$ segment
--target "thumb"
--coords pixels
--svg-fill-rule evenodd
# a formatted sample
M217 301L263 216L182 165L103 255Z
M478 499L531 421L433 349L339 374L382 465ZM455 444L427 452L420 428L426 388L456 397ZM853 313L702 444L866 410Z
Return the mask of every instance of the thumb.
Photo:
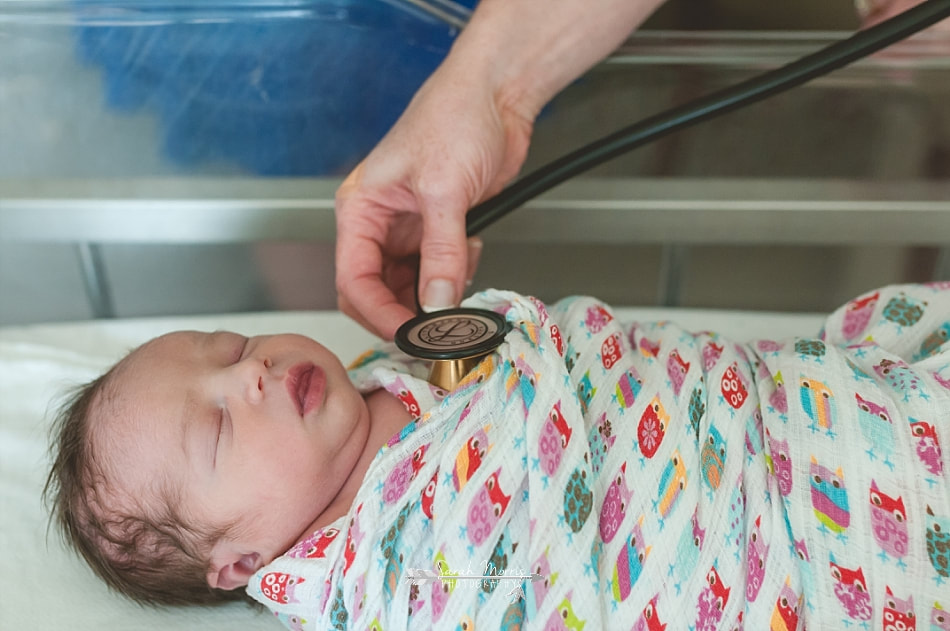
M467 279L468 257L464 217L465 208L455 211L444 208L427 210L423 215L423 233L420 245L419 296L420 304L425 312L458 306Z

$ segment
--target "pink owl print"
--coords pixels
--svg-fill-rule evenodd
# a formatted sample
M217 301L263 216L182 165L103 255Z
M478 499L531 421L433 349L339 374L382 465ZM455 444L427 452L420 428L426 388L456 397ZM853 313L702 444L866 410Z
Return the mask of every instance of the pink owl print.
M912 595L903 600L896 598L892 592L890 586L886 586L886 594L883 612L883 627L884 631L916 631L916 618Z
M532 581L525 592L525 611L529 619L534 619L539 608L557 577L557 573L552 573L548 558L549 548L545 548L545 550L532 565L532 572L541 576L542 580Z
M649 340L647 337L643 336L639 338L639 349L642 355L648 359L654 359L658 357L660 350L660 343Z
M700 594L697 604L697 618L694 626L697 631L712 631L717 628L722 617L724 608L728 602L731 589L724 584L714 564L706 576L706 584Z
M773 474L778 484L780 492L782 496L788 496L792 489L793 483L792 463L790 455L788 440L786 439L779 440L773 437L766 427L766 433L768 440L771 454L769 460Z
M425 444L416 449L414 453L395 465L388 475L384 483L382 494L384 504L391 504L397 502L405 492L409 485L415 478L421 468L425 463L424 457L429 444Z
M338 528L334 527L330 527L325 529L321 528L289 550L285 556L296 558L321 558L325 557L327 548L335 539L340 532Z
M756 343L756 349L762 353L776 353L780 351L784 348L784 344L782 343L770 340L761 340Z
M703 368L706 373L710 372L716 364L721 356L724 349L724 346L716 344L715 342L709 340L703 347L701 352L703 360Z
M945 378L941 375L939 371L933 371L932 375L936 382L942 387L946 389L950 390L950 379Z
M679 395L690 367L690 363L684 361L676 349L674 349L667 358L667 373L673 388L674 394L678 397Z
M511 498L511 495L505 495L500 485L499 479L500 467L487 479L469 505L466 531L470 542L475 545L481 545L498 522L506 509Z
M942 453L935 427L930 423L910 418L911 433L915 443L916 454L929 472L934 475L942 475L943 469Z
M359 525L359 518L362 507L361 503L357 508L356 514L351 518L345 543L344 554L345 563L344 568L344 574L348 571L354 560L358 547L362 540L364 535Z
M614 318L606 309L598 305L588 307L586 314L585 323L587 330L594 334L598 333Z
M879 292L873 292L875 293L853 300L846 306L842 324L842 334L845 340L850 340L855 338L862 334L867 327L879 298Z
M950 631L950 615L942 606L939 602L935 602L931 610L931 631Z
M540 432L538 446L541 468L545 475L553 476L557 470L563 454L569 443L572 432L561 410L561 404L560 400L556 402L542 426Z
M835 582L833 590L848 617L854 620L867 621L871 619L872 611L871 597L867 589L867 585L862 568L851 569L836 565L833 555L829 563L831 575Z
M533 296L528 296L528 299L536 309L538 313L538 319L539 325L543 326L549 318L548 312L544 303Z
M275 612L275 615L284 626L291 631L306 631L303 625L307 622L298 615L293 615L283 614Z
M902 497L893 498L881 492L873 478L869 492L870 509L873 537L884 552L897 559L904 557L908 550L908 527L906 519L906 512Z
M366 594L365 585L365 578L362 574L355 582L353 596L353 604L352 608L356 611L351 611L352 619L354 623L359 620L365 607L365 598ZM328 594L330 587L330 581L327 581Z
M626 478L626 461L621 466L617 475L611 483L603 502L600 517L600 534L604 543L609 543L614 538L622 523L633 492L628 486Z
M763 540L761 530L761 514L754 521L754 526L748 538L747 571L747 590L746 597L749 603L755 601L761 588L765 573L765 566L768 555L769 547Z
M775 411L783 415L787 413L787 398L784 380L780 370L773 377L773 382L775 387L769 395L769 403Z

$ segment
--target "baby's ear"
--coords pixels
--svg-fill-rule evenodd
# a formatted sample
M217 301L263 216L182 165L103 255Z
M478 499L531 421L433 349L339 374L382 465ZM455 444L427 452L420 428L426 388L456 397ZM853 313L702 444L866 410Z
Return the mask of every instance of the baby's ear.
M214 588L226 590L230 590L247 585L251 576L263 565L260 555L256 553L243 554L229 550L228 544L218 543L212 553L211 564L212 568L207 575L208 584Z

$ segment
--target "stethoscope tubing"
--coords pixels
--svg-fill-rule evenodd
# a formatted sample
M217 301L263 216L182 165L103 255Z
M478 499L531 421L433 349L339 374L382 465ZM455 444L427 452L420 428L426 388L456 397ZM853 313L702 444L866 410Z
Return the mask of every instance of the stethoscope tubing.
M466 216L466 230L469 237L476 234L513 210L564 181L622 154L674 132L746 106L805 83L881 50L950 16L950 0L928 0L894 17L781 67L670 109L618 130L552 161L518 180L495 196L473 207Z

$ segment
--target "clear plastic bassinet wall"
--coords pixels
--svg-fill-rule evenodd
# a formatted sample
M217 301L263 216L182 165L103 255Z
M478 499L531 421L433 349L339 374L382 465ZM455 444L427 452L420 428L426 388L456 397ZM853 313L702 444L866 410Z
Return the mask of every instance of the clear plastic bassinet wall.
M317 175L342 172L353 166L393 123L413 93L444 56L468 11L465 2L424 2L364 0L277 1L207 0L193 2L153 0L45 2L21 0L0 2L0 78L4 147L0 154L0 174L108 177L203 171L279 175Z
M445 56L477 0L0 0L0 324L82 318L106 314L125 316L336 306L333 282L333 193L338 183L392 125L420 84ZM949 274L950 207L950 29L927 33L793 91L665 138L559 187L486 231L487 247L475 287L504 286L550 299L572 293L593 293L615 303L805 310L826 310L870 286ZM848 35L859 24L850 4L813 0L759 3L736 0L671 0L613 56L568 87L539 117L526 171L629 123L790 61Z

